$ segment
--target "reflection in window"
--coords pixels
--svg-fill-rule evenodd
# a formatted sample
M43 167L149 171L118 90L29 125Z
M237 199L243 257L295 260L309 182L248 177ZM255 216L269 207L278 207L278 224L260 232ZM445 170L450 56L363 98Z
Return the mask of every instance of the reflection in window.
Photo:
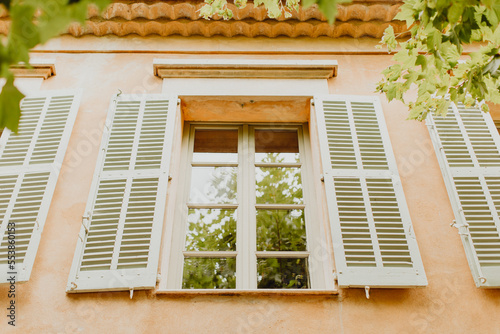
M256 167L256 202L259 204L299 204L303 203L302 185L300 168L270 167Z
M210 203L214 204L237 203L237 167L192 167L191 180L191 185L189 201L191 203Z
M307 259L303 258L295 258L291 259L287 258L260 258L257 265L258 271L258 288L269 289L304 289L309 288L309 281L307 265Z
M236 210L210 209L189 209L186 237L186 251L236 251Z
M184 263L183 280L182 289L234 289L236 286L236 260L233 258L185 258Z
M302 179L302 165L299 150L299 128L264 129L229 126L221 129L211 129L195 126L194 137L190 143L192 150L189 171L190 183L184 244L183 289L236 289L236 258L242 256L238 263L243 273L251 271L253 278L246 277L245 281L252 279L251 287L281 289L297 289L310 288L308 270L308 255L306 241L306 226ZM248 238L242 243L253 247L245 249L235 243L237 232L239 238ZM240 148L242 153L255 151L255 155L239 154ZM255 226L253 233L248 233L249 226ZM246 174L254 172L254 176Z
M304 210L257 210L257 251L306 251L306 235L304 214Z
M200 129L196 129L195 134L193 156L192 162L238 162L238 130L222 130Z
M259 130L255 130L255 162L298 162L300 157L299 155L298 134L296 130Z

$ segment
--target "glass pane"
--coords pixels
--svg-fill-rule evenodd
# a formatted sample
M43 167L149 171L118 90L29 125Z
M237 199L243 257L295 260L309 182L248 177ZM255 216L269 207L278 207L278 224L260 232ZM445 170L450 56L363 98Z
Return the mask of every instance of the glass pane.
M213 203L220 204L237 203L237 167L192 167L191 185L189 201L191 203Z
M195 129L195 135L194 144L193 161L198 162L238 162L238 130L215 130Z
M182 289L234 289L236 286L236 259L232 258L185 258L184 263L183 280Z
M306 251L306 234L305 227L304 210L257 210L257 251Z
M256 151L255 160L257 162L299 162L300 158L299 154L298 137L297 131L293 130L255 130L255 153Z
M258 288L269 289L302 289L309 288L309 282L307 266L307 259L303 258L262 258L257 260L258 284Z
M212 209L190 209L188 216L188 226L186 234L186 251L236 251L236 210Z
M300 168L288 168L280 167L276 168L264 167L256 167L256 200L258 204L303 204L302 186Z

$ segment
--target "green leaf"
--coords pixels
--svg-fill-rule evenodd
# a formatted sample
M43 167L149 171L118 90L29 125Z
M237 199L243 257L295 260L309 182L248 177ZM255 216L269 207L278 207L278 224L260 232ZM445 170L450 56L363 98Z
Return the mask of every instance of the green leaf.
M449 23L454 23L458 22L458 21L462 15L464 9L464 5L462 2L456 1L452 2L452 6L448 9L448 14L447 16Z
M0 95L0 129L5 128L5 127L16 133L18 132L18 126L21 114L20 105L20 101L25 97L14 85L14 78L11 74L7 79L5 84Z

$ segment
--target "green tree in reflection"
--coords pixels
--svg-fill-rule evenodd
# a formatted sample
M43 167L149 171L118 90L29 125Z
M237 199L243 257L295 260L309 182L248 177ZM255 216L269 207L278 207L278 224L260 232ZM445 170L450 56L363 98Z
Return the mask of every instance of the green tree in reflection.
M186 244L186 250L193 251L236 251L236 212L232 210L223 210L210 209L206 210L189 210L188 229ZM304 215L303 210L257 210L257 251L306 251L306 237ZM302 182L300 168L256 168L256 203L261 204L303 204ZM192 258L186 260L184 264L183 288L207 289L220 288L235 288L235 259L210 259ZM308 288L307 264L305 259L287 258L280 259L274 258L267 258L257 260L258 279L258 288ZM209 200L214 203L227 203L228 198L236 193L237 181L237 174L235 170L230 171L226 169L219 173L215 173L210 185L216 190ZM276 163L283 162L283 158L280 154L268 153L262 162Z

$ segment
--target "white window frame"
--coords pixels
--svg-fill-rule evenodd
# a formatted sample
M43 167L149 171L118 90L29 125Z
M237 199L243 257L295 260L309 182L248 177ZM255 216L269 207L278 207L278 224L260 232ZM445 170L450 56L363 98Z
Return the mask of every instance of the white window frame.
M268 101L273 100L294 99L298 97L312 99L315 94L329 94L328 79L338 74L338 63L334 60L291 60L277 63L272 60L245 59L245 61L235 62L222 59L211 61L200 59L177 60L173 59L153 59L153 74L163 79L162 93L178 95L181 101L185 97L211 97L221 101L230 100L236 97L265 97ZM178 114L176 124L183 132L174 136L178 142L175 146L172 161L178 164L171 167L172 177L167 202L167 216L163 236L159 275L159 282L156 293L214 293L218 294L234 292L241 293L242 289L225 289L213 290L181 289L180 282L174 290L168 280L171 275L170 271L171 251L178 236L174 217L178 216L183 203L179 203L176 191L180 185L177 175L183 172L182 165L178 161L187 161L186 137L190 133L186 131L181 109ZM310 275L311 289L278 289L279 293L338 293L334 275L334 264L331 243L328 238L328 233L323 222L324 204L318 201L321 183L314 180L302 183L311 189L312 212L318 216L315 227L320 233L310 233L307 237L308 247L315 246L310 253L320 259L321 275ZM229 63L232 74L222 73L215 75L204 75L219 65ZM312 173L314 169L312 163L314 155L308 146L306 163L309 164L308 170ZM247 76L248 70L267 71L265 76L255 76L249 80ZM321 74L311 76L307 72L309 66L321 66ZM173 64L172 75L160 73L169 64ZM267 294L275 289L255 289L250 291ZM188 75L183 71L185 63L189 63L190 70ZM294 77L288 75L297 69L301 74ZM307 136L307 143L310 143L309 134L305 126L304 131ZM313 278L325 283L313 283ZM182 282L182 275L178 275L178 279ZM309 238L316 239L311 242Z
M301 124L280 124L252 123L238 124L202 123L186 122L184 126L181 165L180 170L190 171L194 142L194 129L238 129L238 163L230 163L226 165L238 165L238 202L237 225L237 250L233 252L188 252L184 251L191 173L185 172L180 180L181 190L175 194L179 200L175 210L173 222L172 243L170 254L163 254L170 257L165 279L160 285L160 290L178 290L182 289L183 269L185 255L196 255L202 257L236 257L236 289L224 290L219 291L257 290L257 258L308 258L309 289L286 289L290 290L334 290L333 276L326 275L325 271L329 266L324 263L325 259L318 255L317 247L323 247L326 243L321 228L320 219L314 204L316 195L313 183L312 166L312 161L307 127ZM281 167L292 166L301 167L304 204L299 206L305 211L306 239L307 251L288 252L256 251L256 221L255 217L256 209L254 184L256 176L252 169L257 166L254 160L253 142L255 129L282 129L297 130L299 139L299 150L301 158L301 163L283 163ZM281 290L282 289L259 289L259 291ZM194 291L203 291L203 289L198 289ZM247 152L246 147L250 148Z

